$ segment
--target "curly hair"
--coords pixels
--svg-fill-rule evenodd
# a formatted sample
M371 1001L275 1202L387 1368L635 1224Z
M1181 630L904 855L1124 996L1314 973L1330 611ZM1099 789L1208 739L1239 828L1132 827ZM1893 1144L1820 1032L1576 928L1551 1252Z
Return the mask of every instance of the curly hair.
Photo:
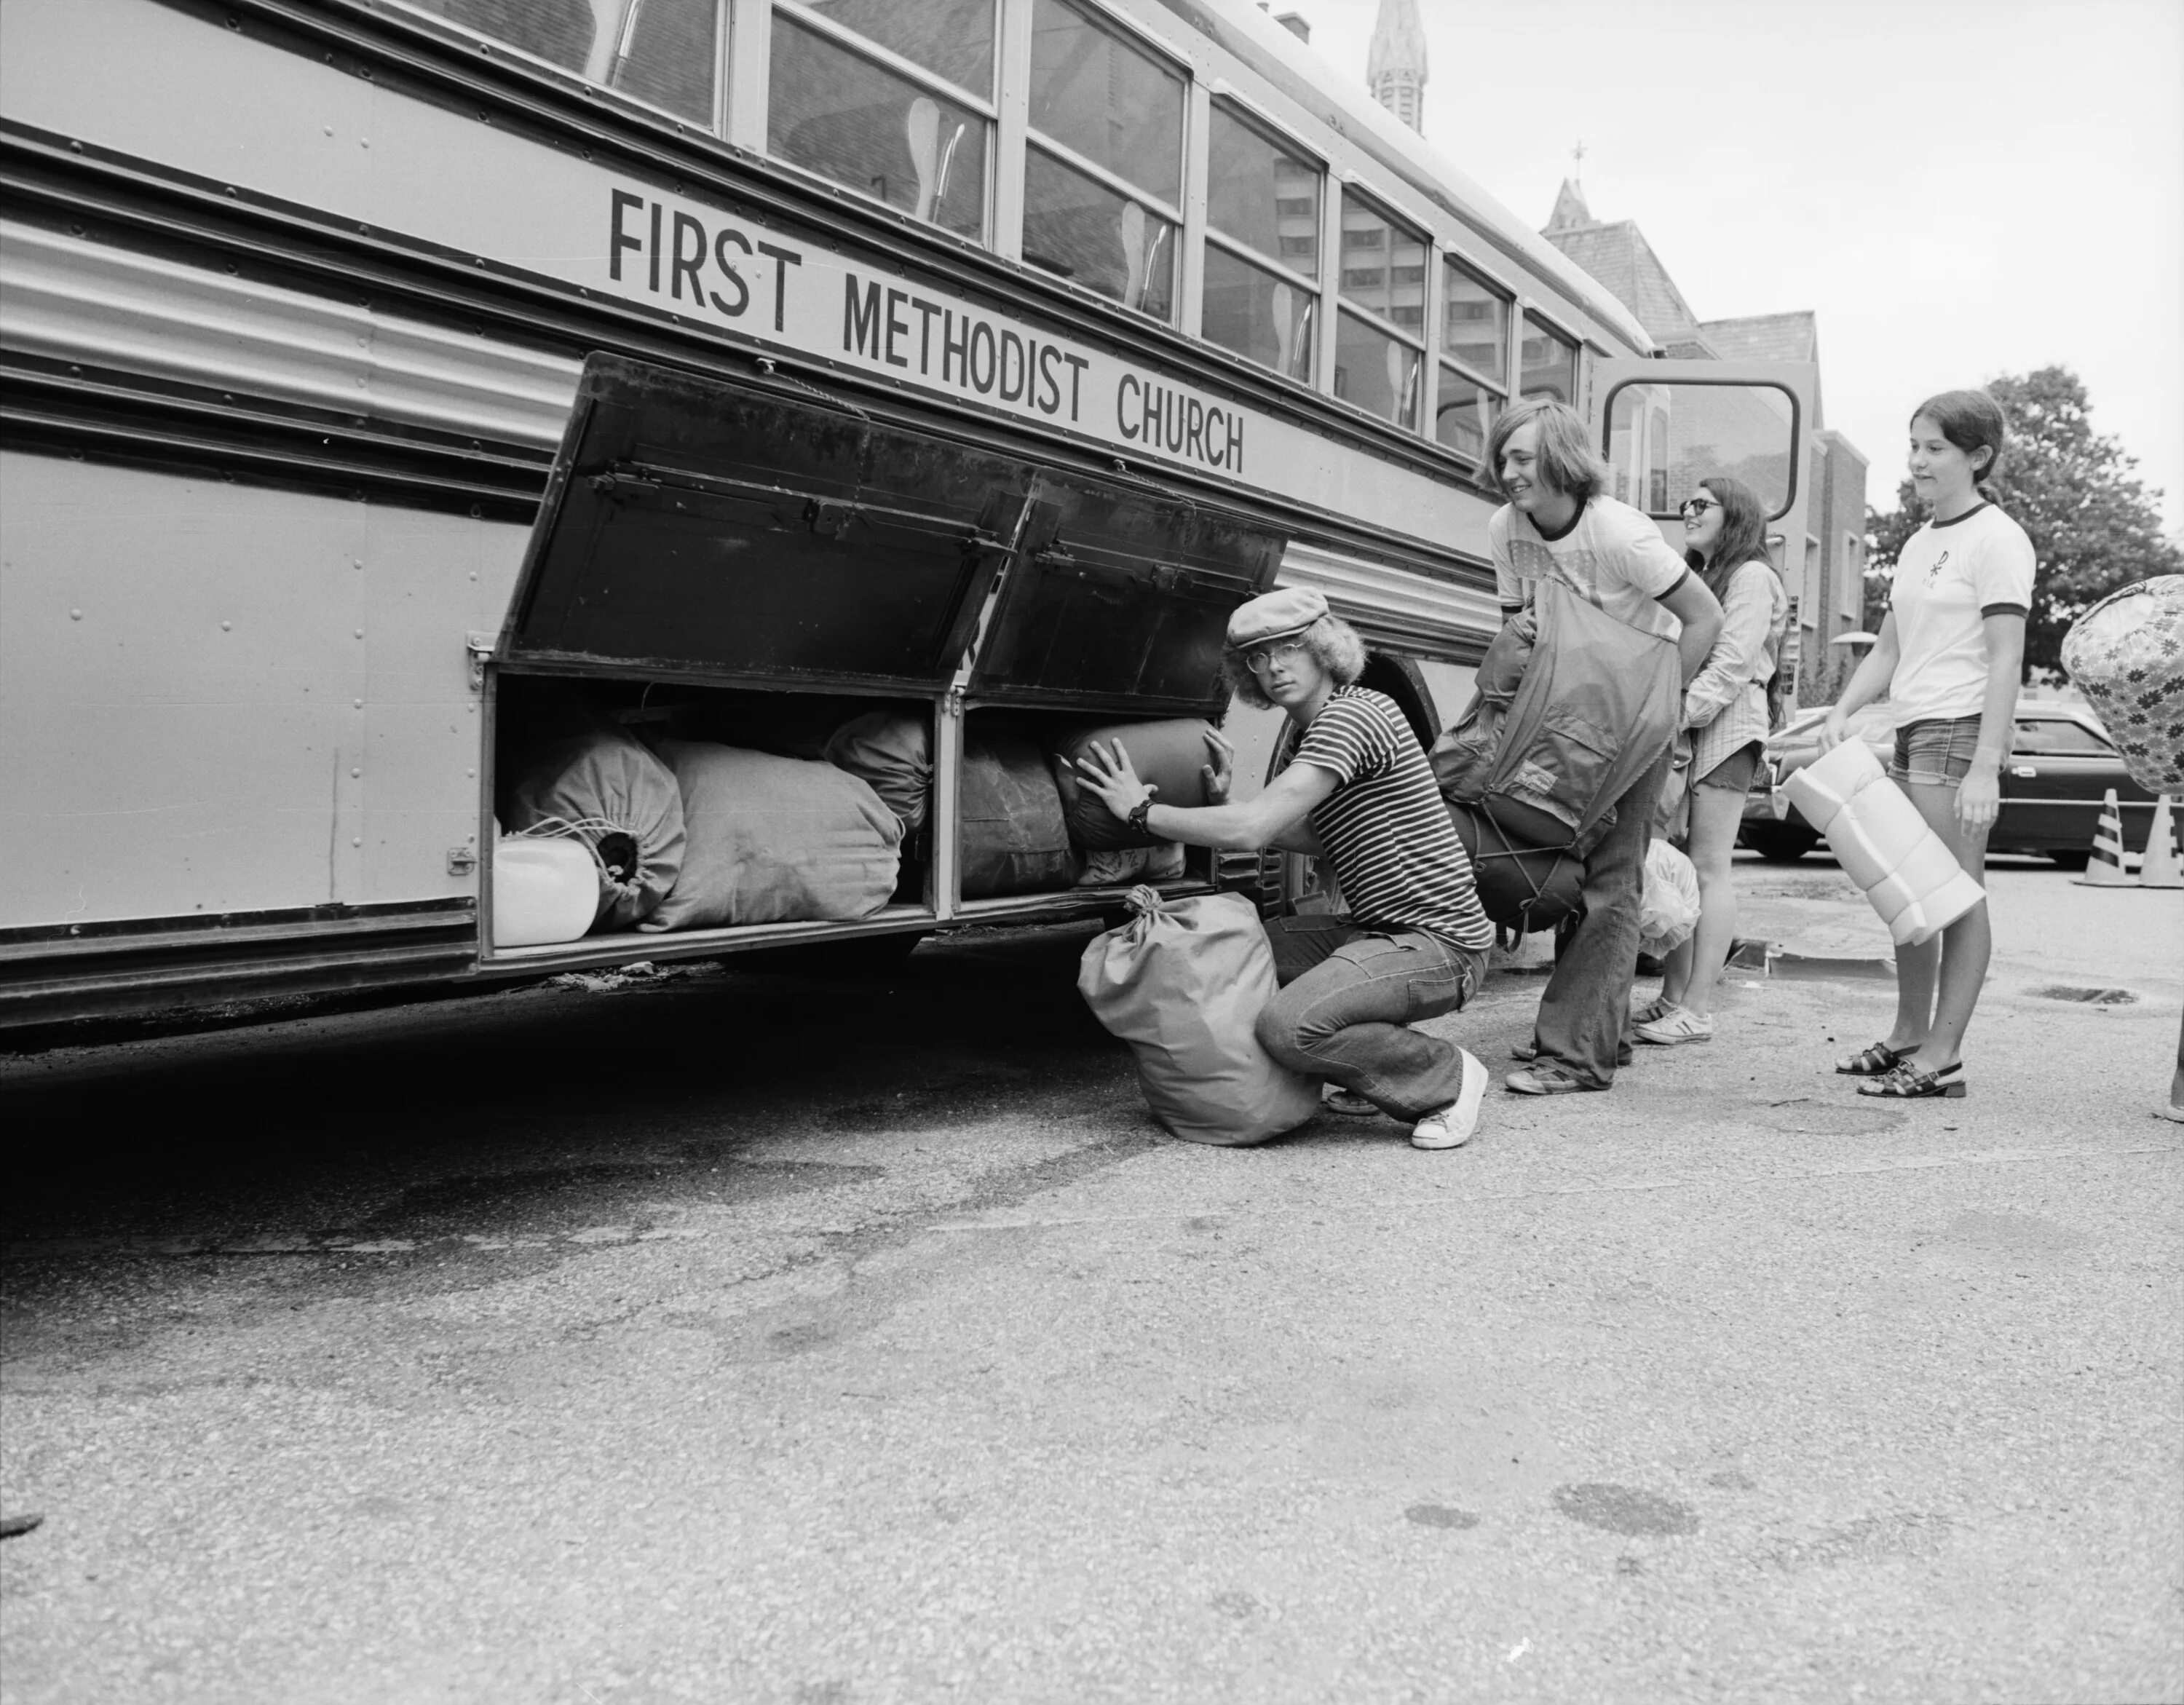
M1348 623L1333 616L1320 617L1297 637L1318 665L1343 686L1354 683L1362 673L1368 660L1362 638ZM1237 698L1247 706L1264 710L1275 708L1259 687L1254 672L1245 664L1243 651L1224 651L1221 665L1223 677Z

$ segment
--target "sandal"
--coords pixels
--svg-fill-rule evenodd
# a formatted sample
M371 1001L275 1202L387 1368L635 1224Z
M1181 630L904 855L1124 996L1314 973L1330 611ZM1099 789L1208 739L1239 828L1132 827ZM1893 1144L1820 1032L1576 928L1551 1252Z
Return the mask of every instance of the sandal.
M1857 1092L1861 1095L1889 1098L1964 1098L1968 1091L1960 1061L1933 1071L1923 1070L1906 1059L1891 1072L1870 1083L1858 1084Z
M1837 1061L1835 1070L1837 1074L1875 1078L1885 1076L1894 1071L1904 1057L1904 1054L1891 1048L1885 1042L1876 1042L1858 1054Z

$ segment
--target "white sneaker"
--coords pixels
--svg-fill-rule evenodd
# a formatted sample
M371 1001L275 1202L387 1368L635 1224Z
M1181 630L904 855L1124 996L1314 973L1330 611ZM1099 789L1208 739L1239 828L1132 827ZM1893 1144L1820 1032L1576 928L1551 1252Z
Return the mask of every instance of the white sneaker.
M1448 1106L1429 1113L1416 1123L1409 1137L1412 1146L1423 1150L1444 1150L1459 1147L1468 1143L1474 1134L1488 1076L1480 1061L1466 1050L1458 1050L1463 1069L1462 1088L1457 1100Z

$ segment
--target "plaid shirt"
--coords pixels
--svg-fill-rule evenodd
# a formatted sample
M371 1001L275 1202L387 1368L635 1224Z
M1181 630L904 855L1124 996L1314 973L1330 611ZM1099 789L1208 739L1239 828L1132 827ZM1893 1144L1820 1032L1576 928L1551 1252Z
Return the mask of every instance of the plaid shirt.
M1769 732L1765 685L1774 671L1788 616L1788 599L1781 582L1768 565L1756 560L1741 566L1729 582L1720 632L1705 663L1685 692L1684 727L1692 731L1693 757L1689 776L1696 783L1752 741L1764 741Z

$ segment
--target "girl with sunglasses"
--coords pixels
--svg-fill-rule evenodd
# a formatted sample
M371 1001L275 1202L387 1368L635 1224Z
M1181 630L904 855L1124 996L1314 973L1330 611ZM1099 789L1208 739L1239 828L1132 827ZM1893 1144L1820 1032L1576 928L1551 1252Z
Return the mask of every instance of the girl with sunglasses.
M1886 693L1894 708L1895 752L1889 771L1964 871L1982 882L1986 839L1999 811L1999 768L2009 748L2036 559L2025 529L1994 505L1987 489L2005 442L2005 416L1985 391L1952 391L1928 399L1911 418L1908 465L1915 496L1929 508L1930 520L1903 545L1895 567L1889 611L1875 643L1819 730L1822 752L1844 741L1849 716ZM1859 1094L1904 1097L1963 1096L1961 1045L1986 975L1992 944L1987 905L1983 900L1931 940L1897 949L1897 1013L1888 1036L1837 1065L1838 1073L1874 1080L1858 1084Z
M1684 721L1693 744L1687 851L1697 873L1701 916L1694 933L1665 957L1662 995L1634 1015L1634 1034L1641 1042L1663 1046L1712 1039L1713 992L1736 933L1736 904L1730 859L1770 724L1768 683L1774 673L1788 615L1788 595L1765 554L1766 508L1751 489L1736 479L1717 476L1708 478L1682 507L1687 562L1723 606L1721 627L1704 664L1685 688Z

